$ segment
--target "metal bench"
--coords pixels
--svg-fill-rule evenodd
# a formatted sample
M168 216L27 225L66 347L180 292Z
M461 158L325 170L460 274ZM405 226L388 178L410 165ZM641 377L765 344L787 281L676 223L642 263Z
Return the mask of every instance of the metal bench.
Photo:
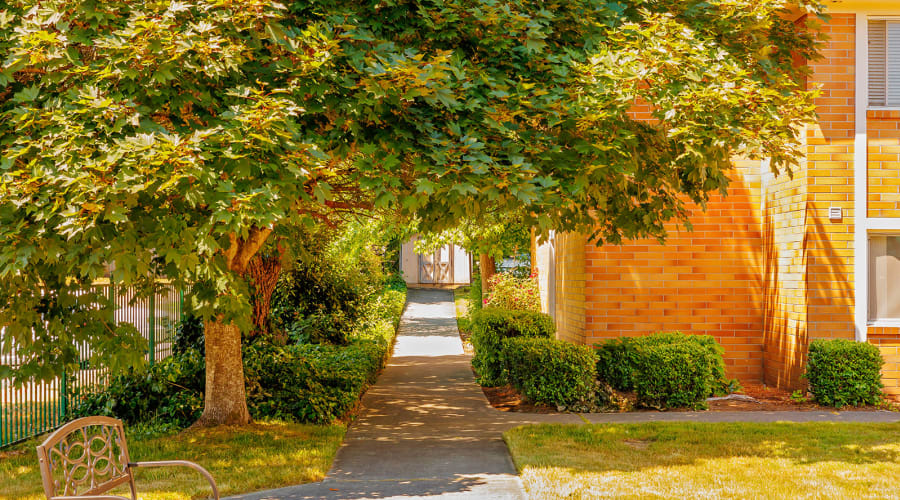
M193 462L179 461L130 462L122 421L106 417L85 417L66 424L49 436L37 449L44 490L48 500L129 500L121 496L105 494L114 488L126 484L130 487L131 500L137 500L133 469L140 467L155 467L182 466L195 469L209 481L214 499L219 500L218 488L213 478L207 470Z

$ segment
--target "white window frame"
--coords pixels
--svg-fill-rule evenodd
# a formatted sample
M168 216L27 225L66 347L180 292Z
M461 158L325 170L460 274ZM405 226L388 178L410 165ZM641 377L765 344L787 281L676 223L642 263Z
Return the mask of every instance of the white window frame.
M900 233L900 218L868 218L868 165L867 110L900 110L898 106L869 106L868 85L868 20L900 20L900 8L888 11L855 11L855 92L855 127L853 167L854 171L854 261L853 265L855 297L854 320L856 341L867 342L868 327L900 327L900 321L890 320L869 320L869 235L879 235L887 233Z
M857 47L857 82L862 75L865 87L865 96L864 101L866 110L900 110L900 104L880 105L881 106L869 105L868 90L869 81L868 77L869 73L868 54L868 37L869 21L884 21L900 23L900 14L890 15L868 15L865 13L857 13L857 26L861 26L866 28L857 30L857 44L860 44L861 34L865 45L862 51ZM863 74L859 75L860 67L860 54L866 55L863 59ZM890 54L886 54L886 66L890 66L891 61ZM889 72L888 67L885 71L885 80ZM887 94L887 80L885 86ZM863 31L866 33L859 33Z

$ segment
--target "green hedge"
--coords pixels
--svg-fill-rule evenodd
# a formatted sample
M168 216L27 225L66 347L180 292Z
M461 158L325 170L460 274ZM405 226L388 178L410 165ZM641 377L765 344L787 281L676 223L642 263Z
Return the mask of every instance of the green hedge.
M262 337L242 347L248 407L252 416L257 419L271 417L300 422L327 423L344 416L353 409L366 387L373 382L388 356L405 303L406 291L393 287L372 298L362 309L362 315L348 337L349 345L315 344L281 345L272 337ZM176 353L150 368L114 378L103 393L83 395L75 401L73 416L106 415L121 418L130 424L151 423L184 427L194 422L202 410L205 375L205 363L201 352L186 342Z
M596 344L598 377L610 384L613 388L623 391L631 391L635 389L635 378L641 357L640 351L646 347L686 342L698 345L710 353L710 372L713 379L711 394L726 394L738 388L736 381L727 379L725 373L724 350L714 337L707 335L687 335L680 332L663 332L641 337L623 337L609 340L601 344Z
M531 401L566 407L590 407L594 396L596 381L596 360L593 350L589 347L550 338L539 338L515 337L502 340L501 359L509 382Z
M705 400L713 392L715 380L712 368L716 363L715 357L707 347L695 342L672 342L668 343L648 343L638 348L636 358L635 371L632 379L637 397L638 404L659 409L686 407L697 409L706 407Z
M506 380L503 373L503 365L501 361L502 341L507 338L518 337L531 337L550 338L554 336L555 328L552 319L546 314L528 311L514 311L491 308L484 308L474 313L472 317L471 329L472 333L471 339L475 352L472 363L477 374L479 383L484 386L495 386L505 384Z
M345 346L306 344L282 347L267 343L257 343L247 349L245 356L245 370L248 405L254 418L270 417L293 421L317 423L328 423L345 415L352 409L365 389L383 365L387 348L374 341L362 340Z
M880 402L882 393L881 370L883 359L878 348L872 344L840 339L829 340L819 339L810 343L807 367L804 376L809 382L809 389L818 403L825 405L838 407L847 406L874 405Z

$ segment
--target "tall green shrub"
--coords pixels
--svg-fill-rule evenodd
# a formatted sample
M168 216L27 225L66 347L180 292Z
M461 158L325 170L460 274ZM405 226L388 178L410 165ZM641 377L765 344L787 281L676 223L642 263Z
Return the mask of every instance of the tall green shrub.
M509 382L531 401L572 408L590 408L593 404L596 382L596 360L593 350L589 347L550 338L515 337L503 339L500 357Z
M538 337L549 338L554 336L555 328L552 320L548 315L530 311L513 311L491 308L485 308L478 311L473 315L471 328L472 332L471 340L475 350L472 363L478 376L479 383L484 386L496 386L506 383L501 357L503 339L515 337Z
M726 394L738 388L737 381L728 379L725 373L724 350L714 337L707 335L688 335L677 332L663 332L641 337L622 337L608 340L594 346L597 350L597 375L616 389L626 391L635 390L635 378L641 356L640 350L650 346L686 343L696 344L709 352L710 373L713 380L710 385L712 389L711 394Z
M869 405L878 404L881 400L881 370L883 359L877 347L872 344L841 339L826 340L818 339L810 343L808 362L804 376L809 382L809 389L818 403L834 407Z
M633 383L639 404L660 409L684 407L705 408L705 399L713 392L715 379L712 372L714 364L714 355L706 348L698 343L690 342L670 342L668 343L650 343L640 346L637 350L636 362Z

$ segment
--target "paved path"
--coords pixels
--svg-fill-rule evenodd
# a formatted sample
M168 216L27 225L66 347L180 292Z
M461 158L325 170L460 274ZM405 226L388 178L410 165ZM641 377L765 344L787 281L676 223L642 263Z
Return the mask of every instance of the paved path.
M452 293L441 290L410 290L408 305L403 317L393 357L378 381L364 396L362 415L352 425L330 471L323 482L266 491L232 498L246 500L355 499L423 498L460 499L465 498L524 499L522 487L501 436L505 430L520 425L534 423L561 423L673 421L723 422L728 421L898 421L900 414L889 412L642 412L619 414L551 415L504 413L492 408L475 382L470 366L470 357L464 354L457 330Z
M362 414L351 427L324 482L285 488L236 497L242 500L294 500L318 498L342 499L438 497L442 499L473 498L524 499L522 487L502 437L504 431L518 425L541 422L583 423L578 415L536 415L503 413L492 408L475 382L470 366L470 357L464 353L457 329L452 293L444 290L409 290L408 307L403 316L393 356L378 381L364 396Z

